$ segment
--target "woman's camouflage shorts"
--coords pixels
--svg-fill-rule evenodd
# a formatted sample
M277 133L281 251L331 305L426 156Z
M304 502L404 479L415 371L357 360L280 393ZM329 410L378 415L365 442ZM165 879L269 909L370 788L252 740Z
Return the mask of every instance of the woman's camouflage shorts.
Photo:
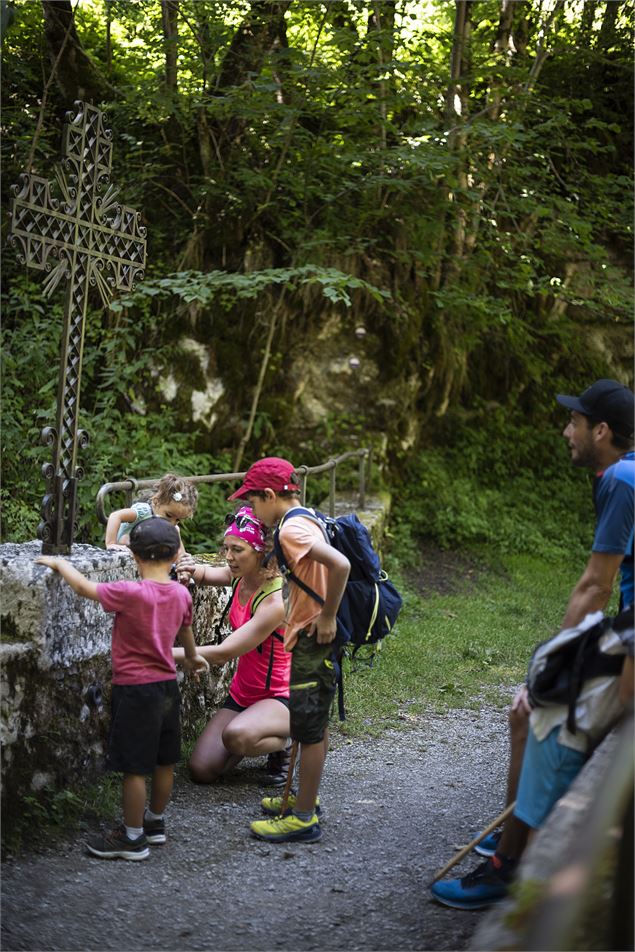
M322 741L328 722L336 687L336 674L331 657L333 650L333 644L318 644L315 635L309 637L303 628L298 634L298 640L292 651L292 661L290 685L290 706L291 738L299 743L312 744Z

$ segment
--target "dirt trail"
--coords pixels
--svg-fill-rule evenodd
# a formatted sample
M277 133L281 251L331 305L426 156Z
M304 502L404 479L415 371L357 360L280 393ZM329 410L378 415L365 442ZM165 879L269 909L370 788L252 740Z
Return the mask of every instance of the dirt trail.
M507 756L506 720L504 711L483 709L424 715L408 731L388 733L378 740L334 741L322 786L323 837L316 845L265 844L248 836L248 822L258 815L258 799L267 791L259 762L250 761L223 785L213 788L194 786L181 776L168 817L168 844L154 849L146 862L102 861L85 855L81 837L58 847L2 864L2 948L6 950L312 950L458 950L466 948L481 914L452 911L430 901L426 883L461 843L501 809ZM464 872L474 864L471 858L458 867Z

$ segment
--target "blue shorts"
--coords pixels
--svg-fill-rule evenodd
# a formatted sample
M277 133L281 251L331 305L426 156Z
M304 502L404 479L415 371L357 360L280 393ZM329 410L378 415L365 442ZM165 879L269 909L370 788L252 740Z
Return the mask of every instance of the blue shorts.
M560 729L557 725L543 741L538 741L530 727L528 735L520 775L514 816L535 830L540 827L554 805L566 792L586 761L587 755L559 743L557 739Z

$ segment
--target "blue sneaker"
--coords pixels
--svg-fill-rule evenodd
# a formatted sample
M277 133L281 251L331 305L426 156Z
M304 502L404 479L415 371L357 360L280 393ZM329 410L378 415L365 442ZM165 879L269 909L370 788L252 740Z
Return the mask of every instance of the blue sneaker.
M488 859L464 878L437 882L430 887L433 897L441 903L450 907L469 910L484 908L504 898L508 891L515 863L507 862L499 869L495 868L491 859Z
M490 857L495 854L502 835L502 831L495 831L482 839L474 848L474 852L485 857Z

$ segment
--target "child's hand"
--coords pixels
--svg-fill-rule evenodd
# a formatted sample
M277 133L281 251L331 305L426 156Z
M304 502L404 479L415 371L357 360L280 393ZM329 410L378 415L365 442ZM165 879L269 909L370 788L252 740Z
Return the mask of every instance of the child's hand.
M200 672L207 673L209 672L209 665L205 658L198 654L193 658L188 658L184 657L181 663L185 671L192 674L197 683L200 679Z
M181 582L181 576L185 574L192 576L196 569L197 564L192 556L188 553L184 553L177 562L176 567L178 578Z
M325 615L321 613L315 620L313 630L318 644L329 644L335 639L337 631L337 623L336 616Z
M55 571L59 571L59 558L55 556L46 556L42 555L35 559L36 563L43 565Z

